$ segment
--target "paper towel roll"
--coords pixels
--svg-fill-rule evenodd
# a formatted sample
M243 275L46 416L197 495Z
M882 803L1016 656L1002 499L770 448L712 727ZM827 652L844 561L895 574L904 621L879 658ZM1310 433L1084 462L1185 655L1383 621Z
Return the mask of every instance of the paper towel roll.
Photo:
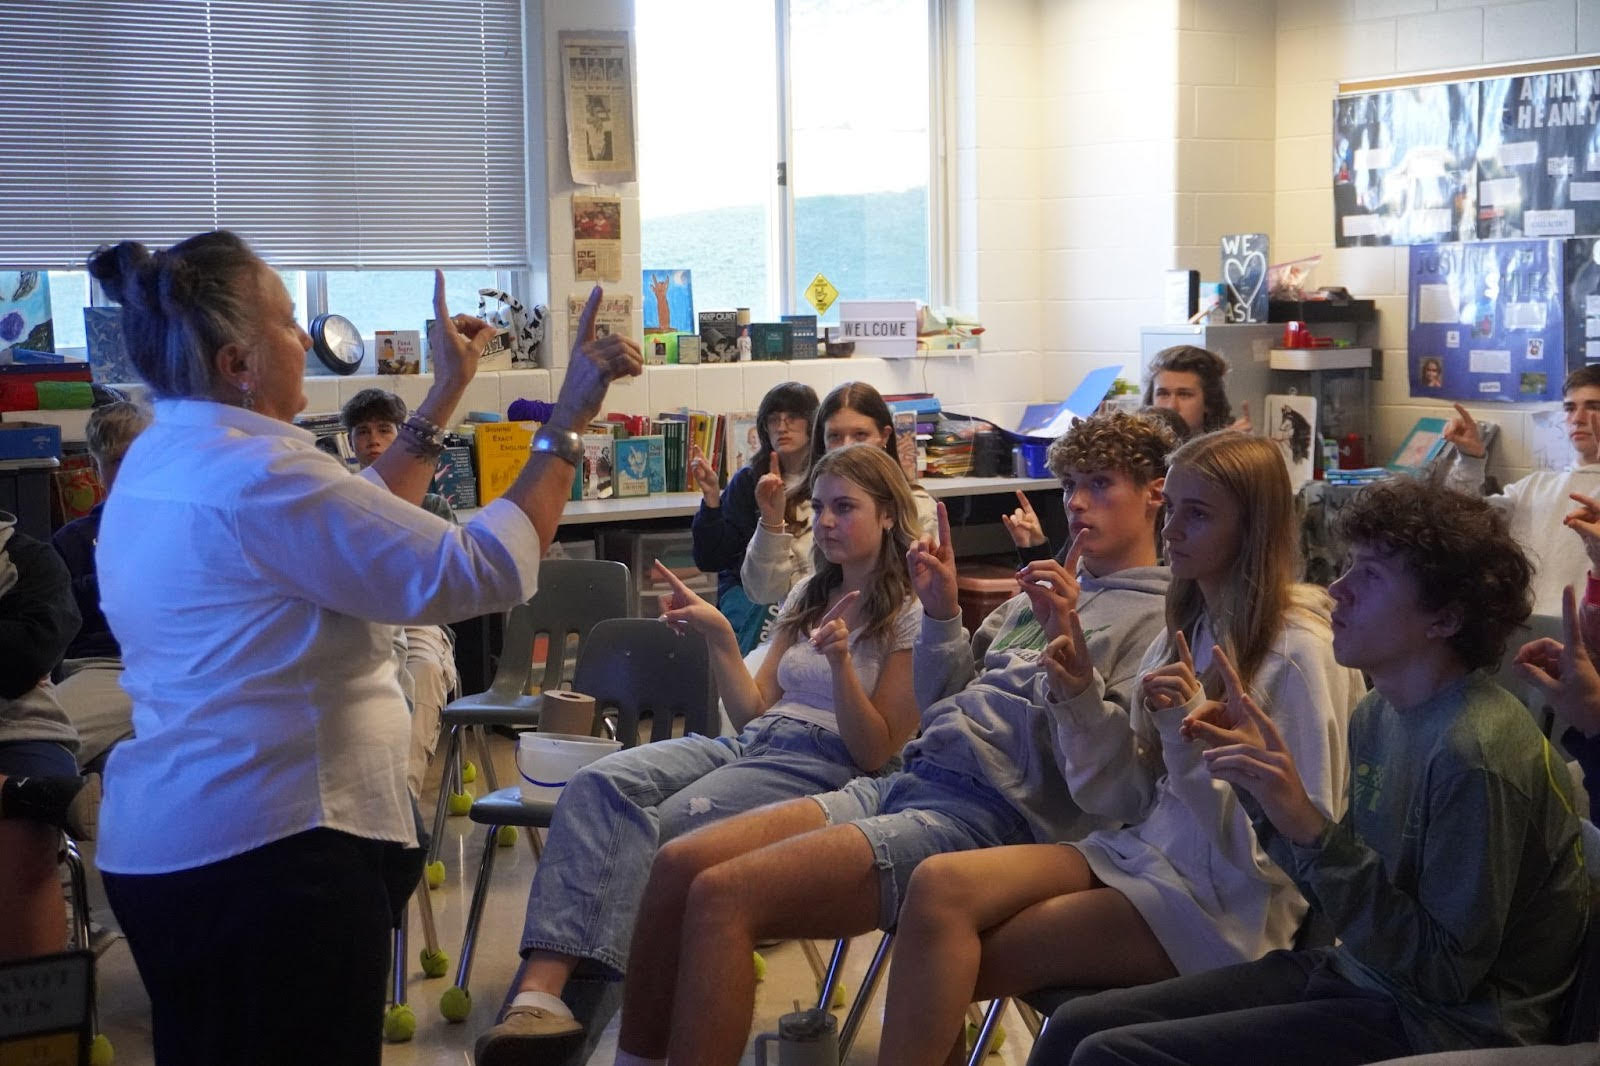
M593 735L595 721L595 701L593 697L572 691L559 690L543 693L538 732L583 736Z

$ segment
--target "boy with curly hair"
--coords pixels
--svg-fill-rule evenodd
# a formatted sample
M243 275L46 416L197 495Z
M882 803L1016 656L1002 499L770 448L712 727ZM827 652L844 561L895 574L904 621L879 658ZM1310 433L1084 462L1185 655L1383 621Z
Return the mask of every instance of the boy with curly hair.
M1521 704L1489 677L1514 630L1529 613L1531 565L1500 514L1485 501L1407 478L1368 488L1348 506L1339 524L1352 550L1349 570L1332 586L1334 647L1339 663L1365 670L1374 684L1350 722L1351 787L1344 818L1332 822L1313 805L1273 723L1251 697L1230 685L1227 721L1189 722L1214 776L1232 784L1264 848L1335 927L1337 947L1271 954L1255 962L1081 1000L1059 1009L1029 1062L1038 1064L1227 1063L1277 1060L1359 1065L1412 1054L1546 1042L1573 974L1587 919L1587 883L1566 771Z

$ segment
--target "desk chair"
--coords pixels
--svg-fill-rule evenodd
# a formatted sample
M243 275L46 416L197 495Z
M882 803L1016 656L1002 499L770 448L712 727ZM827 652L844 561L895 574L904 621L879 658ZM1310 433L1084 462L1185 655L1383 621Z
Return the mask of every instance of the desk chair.
M593 696L596 702L595 730L604 726L625 748L672 738L680 721L682 734L718 735L720 722L705 642L697 633L679 635L655 619L614 618L597 622L580 654L573 682L574 691ZM486 826L482 857L468 913L455 985L442 996L440 1010L448 1021L463 1021L471 1011L469 980L478 929L494 863L497 835L502 827L548 828L556 809L556 802L522 800L520 785L494 791L471 805L470 820ZM647 734L640 725L646 718L649 722Z
M72 901L73 948L82 951L92 951L89 901L84 863L76 843L71 837L62 835L63 847L60 859L68 868ZM95 1033L90 1046L89 1059L90 1066L109 1066L115 1056L111 1041L99 1029L97 1002L91 1002L90 1009L92 1027Z
M490 791L500 788L481 727L494 725L536 727L539 721L540 696L529 695L534 639L542 633L547 636L547 650L539 691L561 689L568 642L575 639L580 655L593 627L601 620L628 617L630 604L629 575L626 565L614 561L554 559L540 563L538 591L525 603L512 608L507 614L500 658L489 690L451 701L441 712L441 726L448 731L444 762L445 780L441 781L427 860L428 884L437 888L444 879L439 859L446 813L466 813L472 802L461 781L460 762L463 729L479 726L476 737L480 758ZM537 839L529 839L537 857Z

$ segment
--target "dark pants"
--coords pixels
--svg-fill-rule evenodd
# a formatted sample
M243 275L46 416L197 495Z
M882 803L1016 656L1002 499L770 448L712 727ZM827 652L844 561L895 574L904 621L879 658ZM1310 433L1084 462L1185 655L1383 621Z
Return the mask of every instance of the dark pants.
M1413 1054L1397 1009L1389 999L1361 990L1325 967L1326 949L1296 952L1276 951L1259 960L1131 989L1109 991L1067 1003L1056 1011L1030 1056L1029 1066L1103 1066L1139 1063L1148 1066L1232 1066L1243 1063L1289 1062L1322 1066L1355 1066Z
M420 874L422 853L320 827L199 868L158 875L104 874L105 888L152 1002L155 1054L157 1066L211 1066L215 1064L379 1064L391 931Z

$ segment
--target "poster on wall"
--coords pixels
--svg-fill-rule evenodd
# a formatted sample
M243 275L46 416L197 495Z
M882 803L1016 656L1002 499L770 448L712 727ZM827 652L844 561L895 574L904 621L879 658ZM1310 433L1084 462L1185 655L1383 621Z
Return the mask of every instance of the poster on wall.
M627 31L561 31L559 41L569 163L575 184L613 184L637 180L634 153L634 122L632 104L632 67Z
M1333 105L1333 156L1335 244L1344 247L1469 240L1476 236L1476 158L1480 105L1477 81L1419 86L1335 98Z
M1320 439L1317 433L1317 400L1314 396L1293 394L1270 394L1265 397L1267 437L1277 444L1282 454L1291 484L1297 491L1314 479L1315 449Z
M48 276L45 271L0 271L0 363L11 362L10 349L17 347L38 351L55 351L54 335Z
M620 281L623 243L622 200L616 197L576 196L572 197L574 277L578 281Z
M1481 83L1482 118L1478 154L1478 238L1552 237L1600 233L1600 71L1591 69L1490 79Z
M1225 317L1228 323L1266 323L1268 316L1268 293L1269 241L1267 233L1226 235L1221 238L1221 269L1226 300Z
M1565 369L1564 326L1563 245L1559 240L1505 241L1413 246L1410 253L1408 345L1412 396L1485 402L1522 402L1558 399Z

